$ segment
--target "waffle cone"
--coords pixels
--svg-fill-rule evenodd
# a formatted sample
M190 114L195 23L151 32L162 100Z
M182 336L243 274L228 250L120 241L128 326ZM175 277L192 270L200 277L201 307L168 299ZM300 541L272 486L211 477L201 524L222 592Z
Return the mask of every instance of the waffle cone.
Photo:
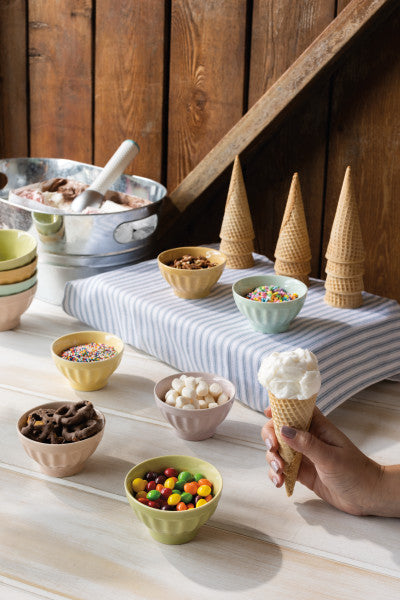
M226 204L220 234L221 240L236 241L252 240L255 236L245 187L240 162L238 155L235 158Z
M333 275L328 274L325 282L325 286L326 290L337 293L342 294L351 294L363 291L363 277L359 276L346 278L339 278Z
M252 253L249 253L241 255L237 254L238 255L229 255L224 253L227 259L226 266L227 268L238 269L244 269L251 268L254 264L254 259Z
M341 263L346 263L363 262L365 255L357 206L354 192L350 167L347 167L338 203L326 253L326 259Z
M353 263L338 263L328 259L325 270L327 274L332 275L338 278L342 278L362 276L364 272L364 261Z
M305 262L311 260L311 252L300 185L298 174L296 172L293 177L276 247L275 254L276 258L286 262Z
M248 240L243 240L231 241L223 239L220 245L220 251L226 254L232 255L241 254L248 254L254 252L254 245L252 239Z
M362 295L361 291L355 293L351 293L343 294L334 292L327 290L324 297L324 301L329 305L336 308L351 309L358 308L362 303Z
M298 262L290 262L284 261L280 259L275 259L275 265L277 265L280 270L285 270L293 272L293 271L308 274L311 270L310 261Z
M302 454L292 449L283 439L280 432L283 425L293 427L304 431L308 431L311 421L316 401L317 394L305 400L276 398L271 391L268 391L269 399L275 431L278 441L280 454L285 463L284 471L286 492L288 496L292 495L301 461Z

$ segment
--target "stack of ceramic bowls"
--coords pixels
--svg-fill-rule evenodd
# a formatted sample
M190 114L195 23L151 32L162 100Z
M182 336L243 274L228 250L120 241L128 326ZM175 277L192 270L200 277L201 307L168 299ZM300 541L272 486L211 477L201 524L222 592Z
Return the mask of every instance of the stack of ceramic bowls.
M35 294L37 286L37 242L35 238L24 231L10 229L8 230L0 230L0 331L12 329L19 325L21 315L27 310L31 303Z

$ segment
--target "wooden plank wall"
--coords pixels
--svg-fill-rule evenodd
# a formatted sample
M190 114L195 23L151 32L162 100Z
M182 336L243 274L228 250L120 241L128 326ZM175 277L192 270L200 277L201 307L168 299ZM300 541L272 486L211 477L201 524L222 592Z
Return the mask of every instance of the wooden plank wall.
M0 3L0 156L45 156L62 157L103 165L123 138L136 138L142 150L128 171L164 182L171 192L179 182L273 83L350 0L117 0L8 0ZM257 250L272 258L293 171L299 171L312 249L312 274L324 277L324 254L346 165L352 164L367 254L366 290L399 299L400 251L398 198L400 194L400 63L400 6L391 18L359 44L330 80L325 80L304 101L243 169L255 227ZM178 241L207 242L217 240L228 182L207 192Z

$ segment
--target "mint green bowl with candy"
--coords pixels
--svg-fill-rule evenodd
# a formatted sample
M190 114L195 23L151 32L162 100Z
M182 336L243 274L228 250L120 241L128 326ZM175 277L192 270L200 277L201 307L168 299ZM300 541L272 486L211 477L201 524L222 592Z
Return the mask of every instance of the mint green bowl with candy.
M308 289L306 285L300 281L290 277L274 275L258 275L243 278L234 283L232 287L232 292L236 305L239 310L248 320L253 329L262 333L280 333L286 331L292 322L299 313L304 304ZM289 294L297 293L298 297L296 299L282 302L259 302L246 298L247 294L256 288L263 285L268 286L276 286L283 289Z

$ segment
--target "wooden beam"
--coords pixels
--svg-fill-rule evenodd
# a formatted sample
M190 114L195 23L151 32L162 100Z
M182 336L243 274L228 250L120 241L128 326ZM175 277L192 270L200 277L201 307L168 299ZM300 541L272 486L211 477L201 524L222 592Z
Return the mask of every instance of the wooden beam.
M234 160L235 155L240 154L251 146L267 136L271 129L278 124L299 97L310 85L318 77L336 62L355 40L358 35L379 18L384 17L397 4L397 0L352 0L348 5L323 31L315 40L235 125L182 181L170 195L171 202L181 213L222 174Z

